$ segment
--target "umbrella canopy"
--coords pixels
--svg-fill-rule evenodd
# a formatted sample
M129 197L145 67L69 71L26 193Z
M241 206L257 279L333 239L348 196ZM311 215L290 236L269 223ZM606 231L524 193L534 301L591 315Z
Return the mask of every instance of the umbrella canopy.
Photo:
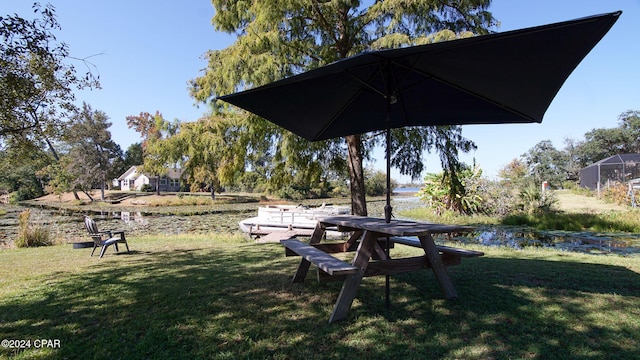
M541 122L544 114L559 89L577 65L600 40L620 16L620 11L612 13L531 28L405 48L367 52L294 76L262 86L218 98L262 117L306 139L314 141L379 130L409 126L520 123Z

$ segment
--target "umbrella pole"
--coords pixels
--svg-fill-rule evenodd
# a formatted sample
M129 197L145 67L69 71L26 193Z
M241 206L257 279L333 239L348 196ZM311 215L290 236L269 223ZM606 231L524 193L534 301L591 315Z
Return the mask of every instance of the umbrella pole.
M386 195L386 204L384 208L385 215L385 219L386 223L390 223L392 213L392 209L390 201L391 197L391 190L390 171L391 163L390 154L391 133L390 124L388 124L386 135ZM385 277L385 304L388 311L390 308L390 276L387 274ZM386 239L386 251L387 259L391 258L390 257L390 240L388 236ZM389 112L387 116L389 117Z
M385 275L385 305L387 310L391 309L390 308L390 275L386 274L388 275ZM390 259L390 239L388 235L386 238L386 253L387 259Z
M391 162L390 155L391 153L390 148L391 136L391 132L390 128L387 128L386 137L386 170L387 174L386 179L386 204L384 208L385 215L385 219L386 223L390 223L392 214L391 199L391 191L390 187L391 185L390 172Z

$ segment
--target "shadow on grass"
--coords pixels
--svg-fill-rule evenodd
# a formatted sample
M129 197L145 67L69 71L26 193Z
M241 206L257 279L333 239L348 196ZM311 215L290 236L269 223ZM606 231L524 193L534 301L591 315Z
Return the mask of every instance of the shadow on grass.
M53 274L17 298L0 302L0 337L8 339L60 339L60 349L34 349L18 352L0 349L0 353L19 357L88 358L423 358L632 358L638 354L639 325L637 320L610 324L599 321L597 314L615 312L638 319L640 275L622 267L553 261L486 258L473 259L450 271L460 296L459 301L444 301L431 271L392 276L392 309L384 309L384 278L364 279L348 320L334 324L326 323L342 284L338 283L317 284L310 273L305 284L290 284L290 278L297 265L296 258L285 258L279 245L247 245L239 247L205 248L162 252L144 251L118 256L110 262L97 262L81 275Z

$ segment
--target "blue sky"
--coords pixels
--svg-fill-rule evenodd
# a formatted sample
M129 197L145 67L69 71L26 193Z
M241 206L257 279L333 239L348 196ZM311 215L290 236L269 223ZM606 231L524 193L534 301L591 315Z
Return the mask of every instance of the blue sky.
M221 49L231 44L234 38L226 34L216 32L211 24L214 9L208 0L167 1L133 0L87 1L60 0L53 2L62 30L56 33L58 39L68 44L73 56L80 58L88 57L100 77L102 89L82 92L77 95L79 102L85 101L95 109L103 111L110 117L112 137L125 150L132 143L140 141L138 134L126 127L126 116L159 110L168 120L194 121L208 110L203 106L197 107L188 92L188 81L202 74L206 64L202 56L208 49ZM582 139L585 133L595 128L609 128L618 126L618 115L627 110L640 110L640 43L638 25L640 21L640 0L493 0L490 10L500 22L499 32L562 21L619 10L623 11L621 18L571 75L550 106L541 124L507 125L476 125L463 127L463 134L477 143L479 149L462 157L469 164L474 157L486 176L494 177L499 169L543 140L551 140L557 148L564 148L564 138ZM30 17L32 0L4 0L0 14L16 13ZM427 172L438 172L440 168L438 156L426 156ZM385 163L382 151L376 151L373 167L383 169ZM403 182L409 180L393 170L391 176ZM84 71L83 63L77 63L78 70Z

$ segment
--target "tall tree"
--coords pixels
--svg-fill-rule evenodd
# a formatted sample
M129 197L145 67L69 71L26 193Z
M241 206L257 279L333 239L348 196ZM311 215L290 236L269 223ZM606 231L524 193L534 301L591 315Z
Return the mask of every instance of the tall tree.
M162 131L169 125L158 110L154 116L147 112L142 112L138 115L127 116L126 121L129 128L132 128L139 133L142 139L142 146L143 150L147 147L148 143L155 140L162 139L163 135Z
M125 170L132 166L139 165L143 164L143 156L142 143L134 143L129 146L125 152L124 156L124 160Z
M108 116L100 110L93 110L90 105L83 103L81 111L76 114L66 136L70 149L68 156L71 160L68 167L70 173L75 175L74 185L88 194L87 190L92 189L94 185L99 185L101 190L101 200L105 200L105 187L107 183L114 175L113 169L117 160L122 158L122 151L119 145L112 140L109 128L112 124L108 120Z
M40 147L43 143L57 160L58 154L54 147L55 140L59 139L67 116L73 113L76 108L75 104L74 89L99 86L98 80L89 71L83 76L78 76L75 67L70 63L74 60L79 60L89 65L86 60L76 59L70 56L68 45L57 40L53 32L60 29L55 14L55 8L50 5L43 7L36 3L33 7L34 12L39 18L29 20L17 15L0 16L0 93L0 140L11 146L24 149L27 154L34 147Z
M629 110L622 113L618 116L619 126L615 128L601 128L593 129L584 135L585 139L575 144L575 155L580 166L585 167L595 162L617 154L628 153L640 153L640 111L636 110Z
M513 159L512 161L504 166L498 170L498 177L503 180L506 185L510 187L517 186L521 185L528 174L527 166L522 160L518 159Z
M640 153L640 110L628 110L619 115L618 119L620 124L620 128L621 128L627 133L628 139L627 151L630 153Z
M580 171L584 166L581 165L579 157L579 143L575 140L571 138L564 138L564 144L565 146L563 150L565 154L567 162L564 167L567 173L567 180L572 181L579 181Z
M160 177L168 172L172 162L178 161L179 156L171 153L171 148L163 146L162 140L177 133L180 125L178 121L171 122L166 120L158 110L154 116L147 112L142 112L138 115L127 116L126 120L129 128L134 128L136 132L140 133L142 139L143 162L141 170L146 173L151 174L157 177L156 186L156 193L160 195Z
M209 65L204 75L192 81L192 94L200 101L210 102L218 112L222 104L215 104L215 97L233 92L241 88L257 86L336 61L366 50L388 48L435 41L427 35L442 31L485 33L496 23L487 9L491 0L395 0L377 1L367 7L359 1L335 0L330 1L294 0L285 3L275 0L255 1L211 0L217 12L212 21L216 29L238 35L236 42L228 48L208 53ZM418 177L422 168L422 152L427 149L447 152L442 157L444 169L454 171L452 179L456 182L455 171L459 166L457 159L457 149L468 149L474 146L471 142L459 136L459 128L449 127L444 129L427 128L398 130L394 132L395 139L418 142L410 145L397 147L392 161L403 173ZM325 147L320 153L341 147L347 152L352 198L352 212L359 215L367 215L365 196L363 163L378 139L367 134L346 136L346 148L334 139L323 143ZM281 141L283 131L253 119L247 127L254 136L248 146L265 147L264 142ZM281 152L276 157L285 158L293 154ZM439 136L447 136L449 140L440 140ZM261 135L258 129L266 130ZM301 142L299 138L291 141Z
M566 153L555 148L550 140L543 140L537 144L526 153L521 156L528 168L529 175L534 179L535 183L539 186L543 181L547 181L552 186L561 186L562 182L567 180L568 175L566 167L568 163L568 157Z
M182 169L193 191L205 188L209 189L212 199L215 199L215 192L220 190L221 185L232 183L234 176L241 172L245 166L245 158L246 146L244 140L238 136L238 129L236 121L231 117L207 117L194 122L182 123L177 134L157 143L163 148L170 158L182 160Z

